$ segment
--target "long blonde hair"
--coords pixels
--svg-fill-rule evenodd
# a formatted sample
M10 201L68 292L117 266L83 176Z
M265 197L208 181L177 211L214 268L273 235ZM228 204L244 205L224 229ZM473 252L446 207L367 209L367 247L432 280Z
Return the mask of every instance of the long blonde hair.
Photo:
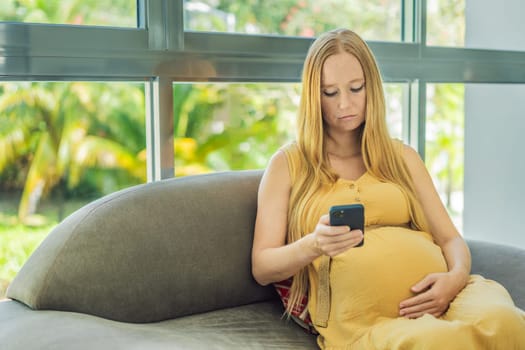
M319 36L310 47L303 67L301 100L298 115L297 145L301 160L300 168L296 172L290 196L288 215L288 225L287 242L290 243L300 239L307 232L308 210L315 193L322 184L335 182L338 177L330 168L325 147L325 134L321 108L321 88L322 70L324 63L329 56L343 52L351 54L357 58L363 70L366 87L366 109L365 122L361 128L361 151L367 172L381 181L397 184L403 189L409 201L411 223L417 229L428 231L428 226L421 207L417 199L412 179L399 149L402 145L397 145L389 135L385 118L385 103L381 76L373 54L365 42L355 33L346 29L336 29ZM307 268L306 267L294 276L287 310L289 314L307 292L308 286Z

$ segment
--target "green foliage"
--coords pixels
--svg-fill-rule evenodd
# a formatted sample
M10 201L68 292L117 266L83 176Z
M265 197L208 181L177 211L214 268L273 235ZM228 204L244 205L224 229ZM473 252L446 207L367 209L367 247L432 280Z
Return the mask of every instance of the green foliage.
M427 13L427 44L435 46L456 46L463 47L465 36L465 0L429 0L427 3L428 12Z
M400 1L387 1L381 0L367 1L331 0L327 1L307 0L248 0L244 1L228 0L201 0L225 14L235 14L235 31L245 33L276 34L294 36L315 36L325 31L340 27L344 27L354 30L367 39L387 41L393 41L400 40L401 34L401 8ZM191 30L210 30L227 31L227 24L212 13L208 13L206 18L215 18L215 28L209 28L209 21L190 23Z
M295 113L296 105L293 101L298 99L298 87L294 84L214 84L210 85L200 84L191 86L183 84L174 86L174 105L179 114L174 116L175 128L175 167L177 176L193 174L200 172L240 169L261 168L265 166L270 156L281 145L292 138L294 130L291 126L295 121ZM185 98L184 102L180 100L181 96Z
M15 226L8 229L0 223L0 300L4 297L8 285L34 250L46 236L52 226L47 226L35 229L31 229L22 225Z
M2 0L2 6L0 10L0 21L7 21L61 24L119 26L136 27L136 1L124 0L101 1L97 0Z
M56 202L49 200L44 200L41 205L40 211L41 215L32 216L31 222L20 223L17 216L16 198L9 194L2 193L0 196L0 300L4 297L6 288L25 262L41 242L56 225L58 221L55 211ZM63 216L68 215L85 205L87 201L69 200L64 207L64 211Z
M54 192L65 196L92 179L85 178L85 171L91 168L108 169L108 177L116 169L127 170L127 180L120 176L121 181L116 187L106 188L107 191L114 191L120 188L145 181L145 158L140 156L145 147L144 106L144 95L140 85L124 84L109 84L73 82L74 83L3 83L3 94L0 98L0 109L3 115L0 132L1 147L5 151L0 152L0 172L2 179L6 178L10 187L24 188L19 209L19 216L22 221L36 212L39 199L57 188L61 190ZM13 178L13 174L18 173L25 175ZM100 188L98 195L107 193ZM8 170L4 176L4 169Z
M463 187L464 123L464 88L463 84L435 84L430 92L433 96L429 109L427 117L427 125L426 148L427 164L436 181L436 184L441 193L445 195L445 202L449 210L451 209L453 191L462 191Z

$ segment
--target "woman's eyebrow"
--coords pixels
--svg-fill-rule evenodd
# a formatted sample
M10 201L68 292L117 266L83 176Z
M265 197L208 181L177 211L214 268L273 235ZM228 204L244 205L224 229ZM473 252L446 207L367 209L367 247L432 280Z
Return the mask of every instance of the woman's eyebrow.
M347 82L351 84L357 82L364 82L364 78L355 78L357 79L353 79ZM329 84L322 83L321 86L323 88L331 87L339 85L335 83Z

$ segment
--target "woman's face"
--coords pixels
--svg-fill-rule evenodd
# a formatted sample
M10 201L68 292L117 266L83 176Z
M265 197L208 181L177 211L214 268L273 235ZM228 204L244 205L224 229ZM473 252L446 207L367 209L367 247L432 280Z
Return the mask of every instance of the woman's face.
M321 95L321 105L323 118L328 131L353 131L359 128L365 122L366 100L366 94L364 74L360 64L356 57L348 53L344 52L333 55L327 58L322 68Z

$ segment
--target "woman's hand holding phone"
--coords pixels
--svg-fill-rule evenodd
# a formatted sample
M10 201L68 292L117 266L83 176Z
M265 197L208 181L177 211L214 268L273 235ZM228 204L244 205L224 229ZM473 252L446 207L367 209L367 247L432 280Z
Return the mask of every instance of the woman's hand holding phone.
M361 229L355 229L348 226L334 226L330 224L330 215L322 215L312 235L314 247L318 251L319 255L326 255L333 257L359 244L363 241L363 233Z
M364 205L357 203L356 204L338 205L331 207L329 211L330 221L330 225L335 226L349 226L351 230L361 230L364 235ZM357 246L359 247L364 245L364 236L363 239Z

